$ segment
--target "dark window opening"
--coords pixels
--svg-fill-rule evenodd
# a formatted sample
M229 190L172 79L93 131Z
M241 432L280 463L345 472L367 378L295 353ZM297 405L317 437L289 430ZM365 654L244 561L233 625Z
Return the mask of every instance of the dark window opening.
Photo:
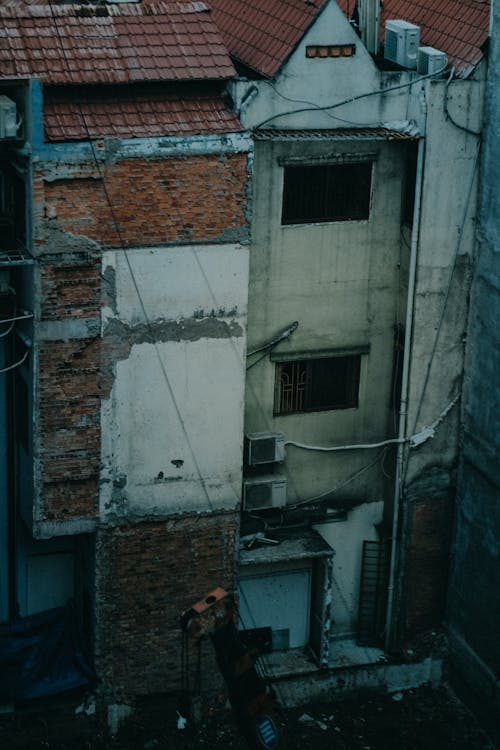
M358 399L361 355L354 356L334 357L290 361L277 364L276 383L275 414L284 414L300 412L353 408L358 406Z
M282 214L282 224L308 223L367 219L369 216L372 166L371 162L309 166L285 166Z

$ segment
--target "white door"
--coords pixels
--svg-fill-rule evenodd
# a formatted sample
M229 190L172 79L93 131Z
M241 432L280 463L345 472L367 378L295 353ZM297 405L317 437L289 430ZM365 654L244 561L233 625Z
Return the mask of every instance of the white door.
M310 600L310 569L302 569L289 571L241 577L239 585L240 597L240 628L245 629L271 627L273 631L288 631L288 644L291 649L307 645L309 638ZM275 642L279 639L274 637Z

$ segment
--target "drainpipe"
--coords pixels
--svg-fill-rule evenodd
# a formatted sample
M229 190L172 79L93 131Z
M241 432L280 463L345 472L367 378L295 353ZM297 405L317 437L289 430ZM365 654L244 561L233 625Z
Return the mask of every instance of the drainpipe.
M408 399L411 344L414 312L414 302L421 208L421 203L423 176L423 168L425 145L424 137L419 139L417 158L414 210L411 243L407 303L401 393L398 434L398 441L394 495L391 552L385 634L385 647L387 651L391 648L393 640L394 601L395 597L395 583L398 552L398 542L399 510L402 499L403 464L407 444L405 440L406 436ZM426 104L423 98L421 103L424 123L426 114Z

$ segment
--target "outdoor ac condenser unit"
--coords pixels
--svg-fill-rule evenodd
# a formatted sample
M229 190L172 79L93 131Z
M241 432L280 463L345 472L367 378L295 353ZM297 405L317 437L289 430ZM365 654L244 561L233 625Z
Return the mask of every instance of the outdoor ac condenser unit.
M387 20L385 28L385 40L384 57L389 60L403 67L415 69L417 66L417 55L420 38L420 27L406 21L397 19L398 20Z
M245 440L245 460L248 465L253 466L263 464L283 461L285 458L284 433L260 432L247 434Z
M283 507L286 503L286 488L287 484L286 479L282 476L272 475L270 476L255 477L244 481L243 492L243 509L249 511L277 507Z
M447 64L447 58L443 51L431 47L423 46L418 48L417 72L422 75L426 75L444 71Z
M0 139L15 138L17 135L20 125L17 118L17 110L16 103L11 99L5 95L0 95Z

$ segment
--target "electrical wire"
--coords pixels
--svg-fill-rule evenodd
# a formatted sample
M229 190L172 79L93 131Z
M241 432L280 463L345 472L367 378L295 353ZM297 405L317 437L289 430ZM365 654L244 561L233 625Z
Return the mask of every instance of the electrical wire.
M295 503L292 505L286 506L285 510L287 511L296 509L303 506L332 494L353 481L377 463L383 455L385 451L381 451L372 462L369 463L349 476L344 480L340 482L328 490L313 497L308 498Z
M20 320L30 319L34 317L33 313L29 313L25 311L24 310L25 314L8 318L0 320L0 324L3 324L11 322L16 322Z
M313 111L325 111L333 109L373 96L382 96L388 93L410 87L424 80L432 77L436 77L444 72L447 68L447 64L442 69L416 78L410 81L383 89L379 90L374 90L357 95L331 105L324 105L317 107L307 107L272 115L253 127L253 131L259 129L278 118Z
M4 368L0 369L0 374L2 374L12 370L18 367L24 363L28 356L31 350L27 349L21 359L19 360L15 363L11 365Z
M92 154L94 162L102 184L104 195L110 211L112 221L122 250L124 254L129 272L141 309L144 319L152 340L162 374L166 384L176 415L180 425L208 505L212 512L214 510L209 493L190 439L177 401L154 335L153 329L134 273L131 264L127 249L117 220L103 173L94 146L86 118L80 106L80 113ZM61 49L68 71L72 75L71 67L65 50L52 3L49 3L52 18Z
M481 146L481 141L478 140L475 158L470 181L466 197L462 219L458 234L458 239L455 250L453 261L451 267L447 286L432 348L428 363L424 380L415 416L412 434L415 434L430 376L431 369L433 364L437 349L437 345L444 322L444 318L450 294L452 283L463 238L465 224L470 204L478 166ZM406 458L404 476L408 468L409 457L409 453Z
M285 95L269 80L263 80L262 83L267 84L276 94L278 96L284 100L293 103L309 104L313 110L321 109L322 106L314 102L307 100L294 99ZM351 120L332 115L327 112L325 113L333 120L339 121L347 124L362 128L378 127L382 126L380 122L361 123Z
M444 101L444 110L447 121L448 120L457 128L469 134L479 137L482 135L481 131L476 131L468 127L457 122L452 116L449 111L449 95L450 85L453 79L454 75L454 68L452 68L449 76L447 80L445 88Z
M3 338L9 335L12 331L15 325L15 320L13 320L6 331L0 334L0 338ZM6 322L7 321L0 321L0 324L2 324Z

